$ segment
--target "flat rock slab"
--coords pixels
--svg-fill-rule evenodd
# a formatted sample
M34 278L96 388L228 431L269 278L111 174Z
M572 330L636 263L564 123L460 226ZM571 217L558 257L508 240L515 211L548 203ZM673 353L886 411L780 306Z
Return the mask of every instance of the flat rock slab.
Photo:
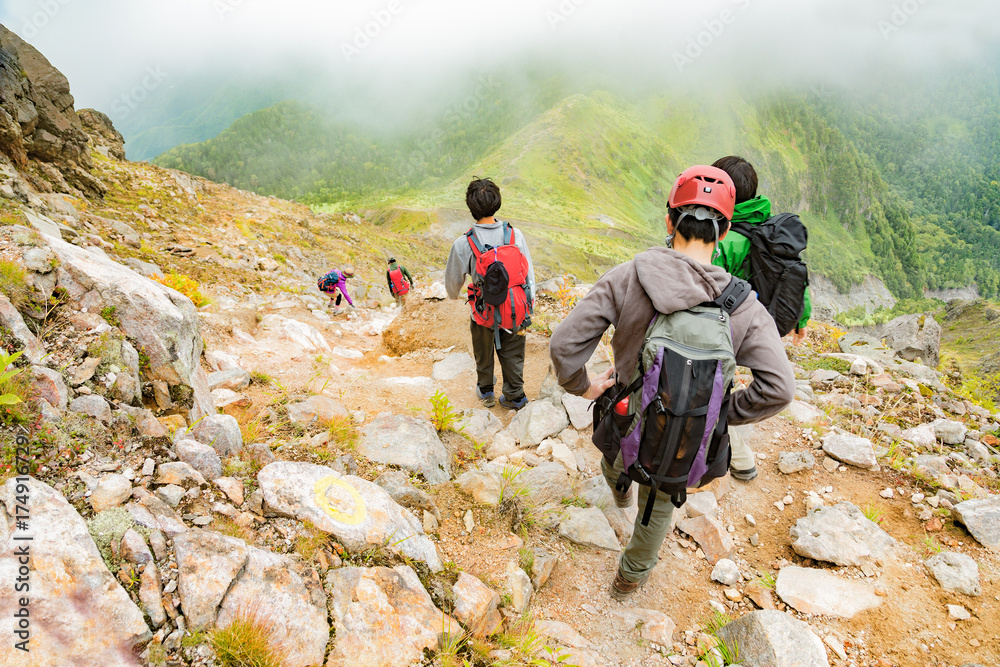
M822 507L797 521L789 532L794 541L792 545L793 550L801 556L845 566L861 566L883 557L896 545L895 540L870 520L854 505L848 502L842 502L832 507Z
M476 368L475 361L467 352L455 352L448 355L442 360L434 364L432 372L432 379L439 381L446 381L451 380L466 372L474 372Z
M533 468L526 469L515 476L511 471L516 471L517 467L507 466L503 467L514 486L524 488L527 492L527 498L532 505L540 505L551 502L557 502L571 495L573 491L570 477L566 469L562 464L555 462L549 462Z
M739 646L740 664L746 667L829 667L826 651L820 638L813 632L808 624L780 611L772 610L762 610L749 613L724 626L719 632L719 636L730 646Z
M421 523L409 512L396 503L386 491L375 484L354 476L345 476L327 467L304 463L281 461L266 465L258 475L259 486L264 496L265 510L275 514L310 522L317 528L334 536L353 554L374 546L382 546L395 553L425 562L434 571L441 570L441 563L435 547L424 533Z
M247 561L250 548L241 540L212 531L192 529L174 538L174 547L177 565L180 602L189 628L196 630L212 627L216 621L218 609L236 577L242 570Z
M880 606L882 599L869 586L858 581L841 578L824 570L791 566L780 569L775 588L777 594L785 603L804 613L851 618L859 613Z
M397 667L421 662L424 649L436 649L442 633L462 634L459 622L437 609L414 571L409 566L402 565L392 568L366 568L348 567L331 570L325 582L330 596L330 615L334 625L336 640L326 667Z
M467 409L462 412L456 425L462 434L471 437L480 443L489 441L504 428L504 423L489 410L485 409Z
M307 353L324 352L330 353L332 351L329 345L321 333L313 327L297 320L285 318L275 314L268 314L260 321L259 330L271 338L291 342Z
M508 426L508 430L520 444L521 448L536 447L546 438L556 436L569 426L569 418L561 403L556 405L546 400L531 401L526 407L519 411Z
M956 505L954 509L957 520L965 525L974 538L984 546L994 551L1000 551L1000 498L996 497L968 500Z
M244 610L253 609L259 617L273 623L273 634L279 639L283 667L310 667L322 664L330 634L326 606L326 596L318 578L311 579L303 578L295 570L290 558L250 546L245 565L226 594L218 613L216 627L227 628Z
M621 547L618 542L616 534L602 511L596 507L584 508L569 506L566 512L566 516L559 526L559 532L561 536L575 543L613 551L620 551Z
M561 402L567 413L573 428L578 430L582 430L593 426L593 401L567 393L562 395Z
M0 629L1 655L14 656L19 638L14 635L14 613L20 608L13 587L20 565L15 551L28 543L31 555L30 604L30 665L100 664L104 667L131 667L136 664L130 653L134 647L149 640L152 635L143 618L143 614L105 565L84 520L59 492L34 478L29 478L20 490L16 479L10 479L0 489L0 578L6 590L0 596ZM30 532L17 531L15 520L17 496L27 494L30 501ZM31 534L35 538L29 543L14 538Z
M502 619L497 608L500 603L500 596L477 578L464 572L460 572L457 580L453 587L455 602L454 615L475 637L483 638L495 634L502 625Z
M781 452L778 457L778 463L779 471L784 474L793 474L800 471L812 469L815 465L815 456L810 452L805 451L801 452Z
M823 438L823 451L833 458L844 463L858 467L869 468L876 465L877 461L871 441L865 438L843 434L829 434Z
M392 465L421 474L431 484L443 483L451 479L451 457L434 428L429 422L408 416L396 415L387 412L379 414L373 422L364 427L358 447L360 454L373 461Z

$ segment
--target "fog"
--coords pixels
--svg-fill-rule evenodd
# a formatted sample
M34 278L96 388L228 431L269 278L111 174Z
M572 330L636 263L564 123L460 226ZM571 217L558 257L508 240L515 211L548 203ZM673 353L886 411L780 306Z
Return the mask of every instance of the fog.
M115 117L130 92L142 87L151 98L155 92L228 78L264 82L291 82L300 97L335 99L361 116L380 110L404 113L434 101L449 86L501 68L531 67L623 86L678 89L694 94L732 88L761 89L784 87L863 89L870 81L887 75L920 81L996 60L1000 38L1000 6L993 0L945 3L941 0L826 0L814 2L785 0L726 0L705 2L594 0L510 0L485 4L460 0L62 0L2 0L0 22L29 41L69 78L78 108L94 106ZM186 96L193 98L211 93L202 89Z

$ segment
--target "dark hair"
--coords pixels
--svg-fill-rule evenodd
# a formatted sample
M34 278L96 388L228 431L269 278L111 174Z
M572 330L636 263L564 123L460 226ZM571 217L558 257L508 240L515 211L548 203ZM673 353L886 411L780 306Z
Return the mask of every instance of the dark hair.
M501 196L499 187L490 179L480 179L476 178L469 184L466 195L466 202L473 218L477 221L486 218L492 217L501 206Z
M733 179L736 189L735 203L739 204L757 197L758 177L754 168L747 160L738 156L728 156L718 159L712 166L723 170Z
M392 264L396 262L396 259L394 258L389 258L388 260L388 264Z
M668 207L668 214L676 234L689 241L698 240L711 244L716 242L715 230L711 220L700 220L690 215L684 216L679 225L677 221L681 211L677 208ZM729 222L724 218L720 217L718 223L718 233L720 237L729 229Z

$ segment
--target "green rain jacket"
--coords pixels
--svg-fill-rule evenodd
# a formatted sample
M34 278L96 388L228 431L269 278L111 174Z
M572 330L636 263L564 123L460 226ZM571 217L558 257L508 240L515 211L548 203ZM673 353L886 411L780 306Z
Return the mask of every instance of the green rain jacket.
M736 232L731 232L718 243L720 254L713 259L713 264L723 268L736 277L747 280L747 275L742 269L744 262L750 250L750 241L744 236ZM759 225L771 217L771 202L765 196L760 196L736 205L732 221L746 222L753 226ZM804 297L804 311L798 326L800 330L806 327L811 317L812 307L809 290L807 286Z

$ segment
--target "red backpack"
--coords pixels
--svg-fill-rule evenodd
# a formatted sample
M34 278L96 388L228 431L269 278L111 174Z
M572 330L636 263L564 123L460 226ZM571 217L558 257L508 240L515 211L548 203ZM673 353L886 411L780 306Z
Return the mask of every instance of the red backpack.
M410 284L403 277L401 269L397 268L388 272L391 283L393 295L407 295L410 289Z
M481 243L472 228L466 234L476 261L472 282L468 287L468 298L474 321L482 326L493 327L496 348L501 349L499 334L500 328L515 333L530 327L533 304L530 289L527 285L528 269L528 260L513 241L513 229L508 223L503 222L503 244L495 248Z

